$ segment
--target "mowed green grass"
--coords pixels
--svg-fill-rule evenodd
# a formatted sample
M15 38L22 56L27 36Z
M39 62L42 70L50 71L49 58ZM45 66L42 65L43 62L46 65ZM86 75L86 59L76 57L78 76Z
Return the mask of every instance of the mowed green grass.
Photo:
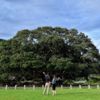
M42 92L43 90L41 88L37 88L34 90L30 89L32 88L27 88L25 91L23 88L20 88L16 90L12 89L4 90L5 89L0 89L0 100L100 100L100 90L98 89L77 89L79 88L69 89L66 88L62 89L58 88L57 91L57 95L53 96L52 96L50 92L49 95L43 95Z

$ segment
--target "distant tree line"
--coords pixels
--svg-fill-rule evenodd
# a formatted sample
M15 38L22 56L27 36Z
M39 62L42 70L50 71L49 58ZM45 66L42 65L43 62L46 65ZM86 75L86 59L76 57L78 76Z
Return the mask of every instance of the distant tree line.
M87 80L88 80L89 75L94 74L100 74L100 55L98 50L94 44L92 42L90 38L83 33L81 31L80 33L75 29L69 29L58 27L39 27L39 28L32 30L26 30L28 29L22 30L17 32L16 36L8 40L6 40L0 39L0 83L2 84L19 83L22 81L29 81L29 80L33 81L36 79L40 79L41 77L41 73L44 71L48 72L51 74L56 73L56 75L61 76L64 78L62 79L71 80L75 80L78 78L82 77Z

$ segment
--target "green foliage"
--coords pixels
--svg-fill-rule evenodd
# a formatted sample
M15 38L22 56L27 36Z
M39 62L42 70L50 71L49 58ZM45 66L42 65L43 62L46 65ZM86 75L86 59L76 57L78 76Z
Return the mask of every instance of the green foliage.
M84 33L80 33L75 29L71 29L69 30L65 28L58 27L52 28L54 27L40 27L34 30L23 30L18 32L12 39L8 40L4 40L0 39L0 74L2 77L1 79L7 75L3 75L3 73L9 73L9 75L14 76L17 82L22 80L22 75L25 79L29 79L33 80L33 78L40 75L37 75L43 72L41 71L45 71L54 72L58 74L63 76L66 79L71 79L75 80L78 77L83 77L87 79L88 81L88 77L90 74L99 73L100 73L100 55L98 50L89 38Z

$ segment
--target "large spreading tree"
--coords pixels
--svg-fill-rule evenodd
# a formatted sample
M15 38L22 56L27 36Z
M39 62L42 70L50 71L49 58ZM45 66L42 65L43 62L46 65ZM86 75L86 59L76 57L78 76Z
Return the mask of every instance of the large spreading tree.
M79 77L83 77L88 80L88 76L95 73L96 74L100 73L100 55L98 50L94 44L92 42L90 38L83 33L81 31L80 33L75 29L69 29L58 27L40 27L34 30L24 30L17 32L16 36L8 40L4 40L0 39L0 82L3 83L7 83L12 81L19 82L22 80L32 80L39 77L40 73L44 71L46 71L52 74L54 73L58 75L63 76L64 79L70 79L74 80Z

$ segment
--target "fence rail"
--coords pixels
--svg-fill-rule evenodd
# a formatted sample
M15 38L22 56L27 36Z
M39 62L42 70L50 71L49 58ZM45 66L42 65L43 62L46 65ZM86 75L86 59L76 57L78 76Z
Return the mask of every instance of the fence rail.
M42 85L41 87L35 86L37 85L29 86L25 85L21 86L16 86L18 85L12 86L4 85L6 86L1 86L0 89L5 89L6 90L11 89L15 89L16 90L20 88L25 90L29 88L30 89L35 90L37 88L42 88L43 90L44 86ZM100 89L100 85L93 85L81 86L83 85L75 86L71 85L67 86L60 85L62 86L57 87L63 89L72 89L76 88L83 89Z

